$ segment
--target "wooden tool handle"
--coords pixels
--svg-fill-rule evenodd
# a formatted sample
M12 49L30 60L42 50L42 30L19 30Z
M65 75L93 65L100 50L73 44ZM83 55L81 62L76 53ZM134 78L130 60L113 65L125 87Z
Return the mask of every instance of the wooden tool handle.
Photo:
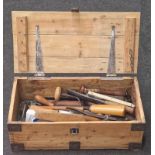
M75 101L66 100L62 101L58 101L53 105L58 106L81 106L80 102L79 101Z
M127 106L125 106L125 111L130 114L134 114L134 110L135 108ZM112 105L120 105L120 104L113 102L109 101L105 101L105 104Z
M96 98L105 100L117 103L123 105L131 107L133 107L134 109L135 105L129 102L123 101L109 96L97 93L89 91L88 90L88 95L92 97L96 97Z
M58 113L54 113L49 111L47 112L38 111L37 110L36 115L35 117L39 119L47 121L57 122L66 121L64 122L70 121L68 122L73 121L97 121L100 119L92 117L79 114L68 114Z
M84 110L82 106L76 107L68 106L53 106L52 109L55 110L67 110L69 108L67 107L71 107L78 110Z
M52 103L47 100L42 96L38 95L35 95L34 99L35 97L35 100L44 105L51 106L53 106L53 103Z
M35 110L36 114L35 112L35 117L42 120L49 121L54 121L58 122L63 121L96 121L100 120L100 119L89 116L87 116L80 114L67 114L59 113L58 110L53 110L51 107L47 106L40 106L32 105L31 104L30 109Z
M130 107L126 106L125 107L125 111L130 114L134 114L135 108Z
M54 96L55 100L56 101L60 100L62 89L61 91L61 87L56 87Z
M125 114L125 106L121 105L101 105L97 104L99 105L91 105L89 109L90 111L96 113L100 114L104 114L116 116L124 116Z

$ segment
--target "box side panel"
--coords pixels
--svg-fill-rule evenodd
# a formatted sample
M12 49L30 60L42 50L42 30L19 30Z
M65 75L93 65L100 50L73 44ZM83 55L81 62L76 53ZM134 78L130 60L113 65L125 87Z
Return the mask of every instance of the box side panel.
M144 113L143 106L140 93L138 80L135 76L134 80L134 84L132 88L132 93L134 94L132 94L134 102L136 103L136 107L135 112L136 112L137 120L138 120L144 124L145 124L145 117Z
M111 78L106 78L101 80L101 78L86 77L86 78L79 77L71 78L66 78L62 77L58 78L53 78L53 76L50 80L50 78L46 79L46 78L41 80L33 79L23 79L19 80L19 85L20 95L22 99L30 99L34 97L34 95L42 95L47 97L52 96L54 95L55 89L58 86L62 87L64 91L64 93L67 88L78 90L83 85L84 85L89 89L96 89L94 88L101 89L103 93L109 94L112 92L116 95L124 95L126 89L131 87L133 82L133 78L121 78L117 80L109 79Z
M18 92L18 83L17 85L18 82L16 78L15 77L13 84L11 96L10 106L8 116L8 122L15 121L16 121L17 117L17 114L18 104L20 101L20 96Z
M131 131L131 124L127 123L105 123L101 122L103 123L85 123L79 124L81 123L66 124L68 123L62 124L27 124L22 124L22 130L17 132L9 132L11 141L11 144L21 144L25 145L23 149L29 150L46 149L128 149L128 148L131 143L137 144L141 144L142 141L143 131ZM71 133L72 129L78 129L78 133Z

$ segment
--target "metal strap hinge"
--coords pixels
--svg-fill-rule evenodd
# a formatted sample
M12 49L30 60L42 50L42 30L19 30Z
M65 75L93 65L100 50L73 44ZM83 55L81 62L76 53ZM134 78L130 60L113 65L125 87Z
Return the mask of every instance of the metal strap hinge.
M115 69L116 71L115 60L115 26L112 26L111 41L110 49L109 58L108 67L107 71L107 75L105 75L109 77L110 75L110 77L113 76L111 77L116 76L116 72Z
M43 67L42 54L41 43L40 36L39 25L36 25L36 73L33 75L36 77L44 77L45 75L45 73L43 71Z

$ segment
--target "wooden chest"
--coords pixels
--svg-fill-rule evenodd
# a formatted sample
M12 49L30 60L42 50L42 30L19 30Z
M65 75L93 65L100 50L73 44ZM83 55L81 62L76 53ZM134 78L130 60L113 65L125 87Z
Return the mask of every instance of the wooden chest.
M16 11L12 12L13 46L14 44L14 71L15 75L8 118L8 129L11 147L13 151L27 150L72 149L137 149L141 148L144 131L145 119L139 89L137 77L138 51L140 20L140 12L79 12L77 9L70 12L42 12ZM52 96L56 87L59 86L66 88L78 89L81 85L85 85L89 88L102 88L105 92L111 92L124 95L129 88L133 103L136 105L135 112L136 119L131 121L91 121L87 122L83 121L67 122L31 122L17 121L17 118L20 102L25 99L32 99L36 93L45 96ZM41 60L43 64L41 73L36 72L36 26L39 26L42 55ZM110 59L110 49L114 47L115 55L114 59ZM115 40L113 47L112 46L112 39ZM114 39L112 36L115 31ZM79 131L75 133L71 131Z

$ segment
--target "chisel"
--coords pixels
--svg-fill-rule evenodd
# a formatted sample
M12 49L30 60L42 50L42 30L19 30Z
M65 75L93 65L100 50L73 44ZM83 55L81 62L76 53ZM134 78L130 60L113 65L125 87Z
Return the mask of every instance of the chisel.
M120 100L109 96L97 93L90 91L89 90L87 94L89 95L87 96L98 98L96 99L101 99L109 101L120 104L134 108L135 106L135 105L129 102Z
M115 103L115 102L108 100L110 101L106 100L103 99L103 100L97 98L93 96L94 97L90 96L89 96L85 94L80 93L76 91L69 89L67 89L67 93L71 95L75 96L82 100L87 101L98 104L109 104L107 105L113 104L111 105L115 104L119 104L120 103ZM130 107L126 105L125 106L126 113L127 112L131 114L135 113L134 112L134 108L132 107Z
M100 114L104 114L116 116L124 116L125 114L125 106L121 105L113 105L115 104L111 105L113 104L109 105L105 105L99 104L98 105L94 104L95 105L87 106L83 106L75 107L79 110L88 110L92 112ZM43 104L51 107L51 109L56 110L66 110L72 106L56 106L51 103L43 97L42 96L38 96L36 97L35 95L35 99L39 102ZM67 102L71 102L73 101L69 101Z
M80 114L77 114L68 112L64 113L66 112L60 112L57 110L51 110L47 108L47 109L42 106L30 106L29 111L27 112L27 119L25 120L33 120L28 118L34 118L39 119L41 120L58 122L63 121L97 121L100 119L93 117ZM32 113L28 113L30 111ZM28 116L29 114L29 117Z

